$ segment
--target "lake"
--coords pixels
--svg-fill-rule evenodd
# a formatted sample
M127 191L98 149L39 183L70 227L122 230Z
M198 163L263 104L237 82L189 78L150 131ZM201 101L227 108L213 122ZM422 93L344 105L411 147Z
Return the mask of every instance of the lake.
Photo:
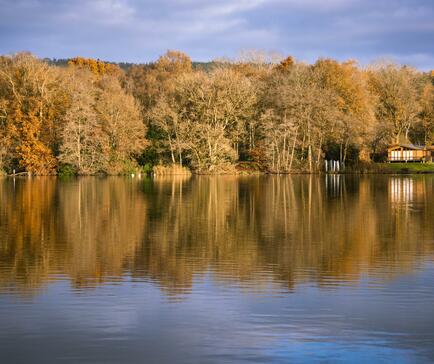
M188 177L184 176L147 178L87 177L65 180L47 177L0 179L0 362L5 363L256 363L369 362L419 363L434 362L434 176L373 176L330 175L320 176Z

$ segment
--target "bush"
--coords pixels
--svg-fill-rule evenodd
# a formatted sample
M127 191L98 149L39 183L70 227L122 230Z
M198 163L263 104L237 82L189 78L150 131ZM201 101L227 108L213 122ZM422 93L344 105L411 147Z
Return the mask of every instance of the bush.
M256 162L238 162L235 167L236 167L237 172L241 174L257 174L262 172L266 169L258 163Z
M62 164L58 166L57 174L61 177L68 177L77 175L77 171L75 167L69 164Z
M152 173L153 169L153 168L152 164L148 163L146 163L142 168L142 173L148 175Z
M135 160L128 159L122 162L122 168L120 173L117 174L129 175L139 173L139 167Z

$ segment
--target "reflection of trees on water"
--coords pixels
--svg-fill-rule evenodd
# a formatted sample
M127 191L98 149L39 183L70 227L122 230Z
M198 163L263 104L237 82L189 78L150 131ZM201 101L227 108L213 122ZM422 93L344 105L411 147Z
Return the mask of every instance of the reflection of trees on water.
M341 174L327 174L324 176L325 182L325 190L326 196L333 197L339 197L343 194L342 193L345 188L345 176Z
M10 285L22 289L40 286L48 277L49 268L56 262L52 258L50 243L56 240L56 207L53 203L53 197L55 193L55 183L53 179L46 178L42 179L36 179L34 183L23 183L20 179L15 182L8 179L0 180L0 273L0 285ZM55 259L61 259L60 255Z
M122 275L128 259L134 256L143 236L146 219L146 204L145 199L139 188L137 182L126 179L111 178L100 180L91 177L79 179L75 184L60 185L58 189L59 209L61 220L61 231L60 238L66 241L65 251L69 261L65 264L67 268L66 273L72 277L74 284L81 286L104 281L104 277L109 276L113 279Z
M126 273L138 278L152 279L169 293L189 292L195 276L211 271L216 282L233 281L250 288L259 289L271 280L292 289L296 283L310 281L325 285L357 280L361 274L368 273L384 276L411 269L423 258L432 256L433 221L433 177L374 177L358 178L349 176L197 177L176 176L168 178L137 180L118 178L83 178L66 182L45 178L30 180L0 180L0 284L4 290L26 290L39 287L57 275L67 275L76 287L85 287L119 279Z
M104 277L116 277L122 274L126 257L132 257L141 240L146 219L145 200L137 185L128 180L113 178L102 179L86 178L65 182L61 182L55 179L39 178L31 180L22 179L13 183L9 180L0 180L0 218L1 260L3 268L0 272L0 284L29 288L38 287L48 279L50 275L67 275L77 287L93 285L104 281Z

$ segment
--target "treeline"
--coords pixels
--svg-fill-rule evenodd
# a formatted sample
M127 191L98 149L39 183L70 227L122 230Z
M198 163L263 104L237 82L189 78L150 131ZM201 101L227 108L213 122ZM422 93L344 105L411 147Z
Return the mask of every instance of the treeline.
M199 62L192 61L192 68L199 70L210 70L215 67L220 63L219 61ZM67 59L63 58L59 59L53 58L45 58L42 60L48 63L48 64L63 67L68 67L71 59ZM123 71L127 72L131 68L138 65L137 63L125 62L104 62L120 67ZM146 63L141 64L141 66L148 67L152 64Z
M425 73L406 66L384 63L362 68L352 61L342 62L322 58L312 65L296 62L291 56L277 63L262 57L252 57L238 61L222 60L204 64L193 64L189 56L177 51L169 51L154 63L124 67L111 63L77 57L60 67L26 53L0 57L0 169L9 173L14 170L40 174L67 173L90 174L123 174L158 165L177 166L201 173L232 173L241 170L256 170L272 172L314 171L321 170L324 159L337 159L355 165L361 161L382 160L388 144L403 141L419 144L432 144L434 140L434 73Z

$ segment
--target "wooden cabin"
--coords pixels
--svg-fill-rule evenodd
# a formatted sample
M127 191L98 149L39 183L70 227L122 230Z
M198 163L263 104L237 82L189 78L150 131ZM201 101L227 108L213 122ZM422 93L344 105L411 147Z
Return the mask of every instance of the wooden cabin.
M434 146L427 147L425 146L419 146L411 144L397 144L393 145L388 148L388 162L432 162L434 158Z

